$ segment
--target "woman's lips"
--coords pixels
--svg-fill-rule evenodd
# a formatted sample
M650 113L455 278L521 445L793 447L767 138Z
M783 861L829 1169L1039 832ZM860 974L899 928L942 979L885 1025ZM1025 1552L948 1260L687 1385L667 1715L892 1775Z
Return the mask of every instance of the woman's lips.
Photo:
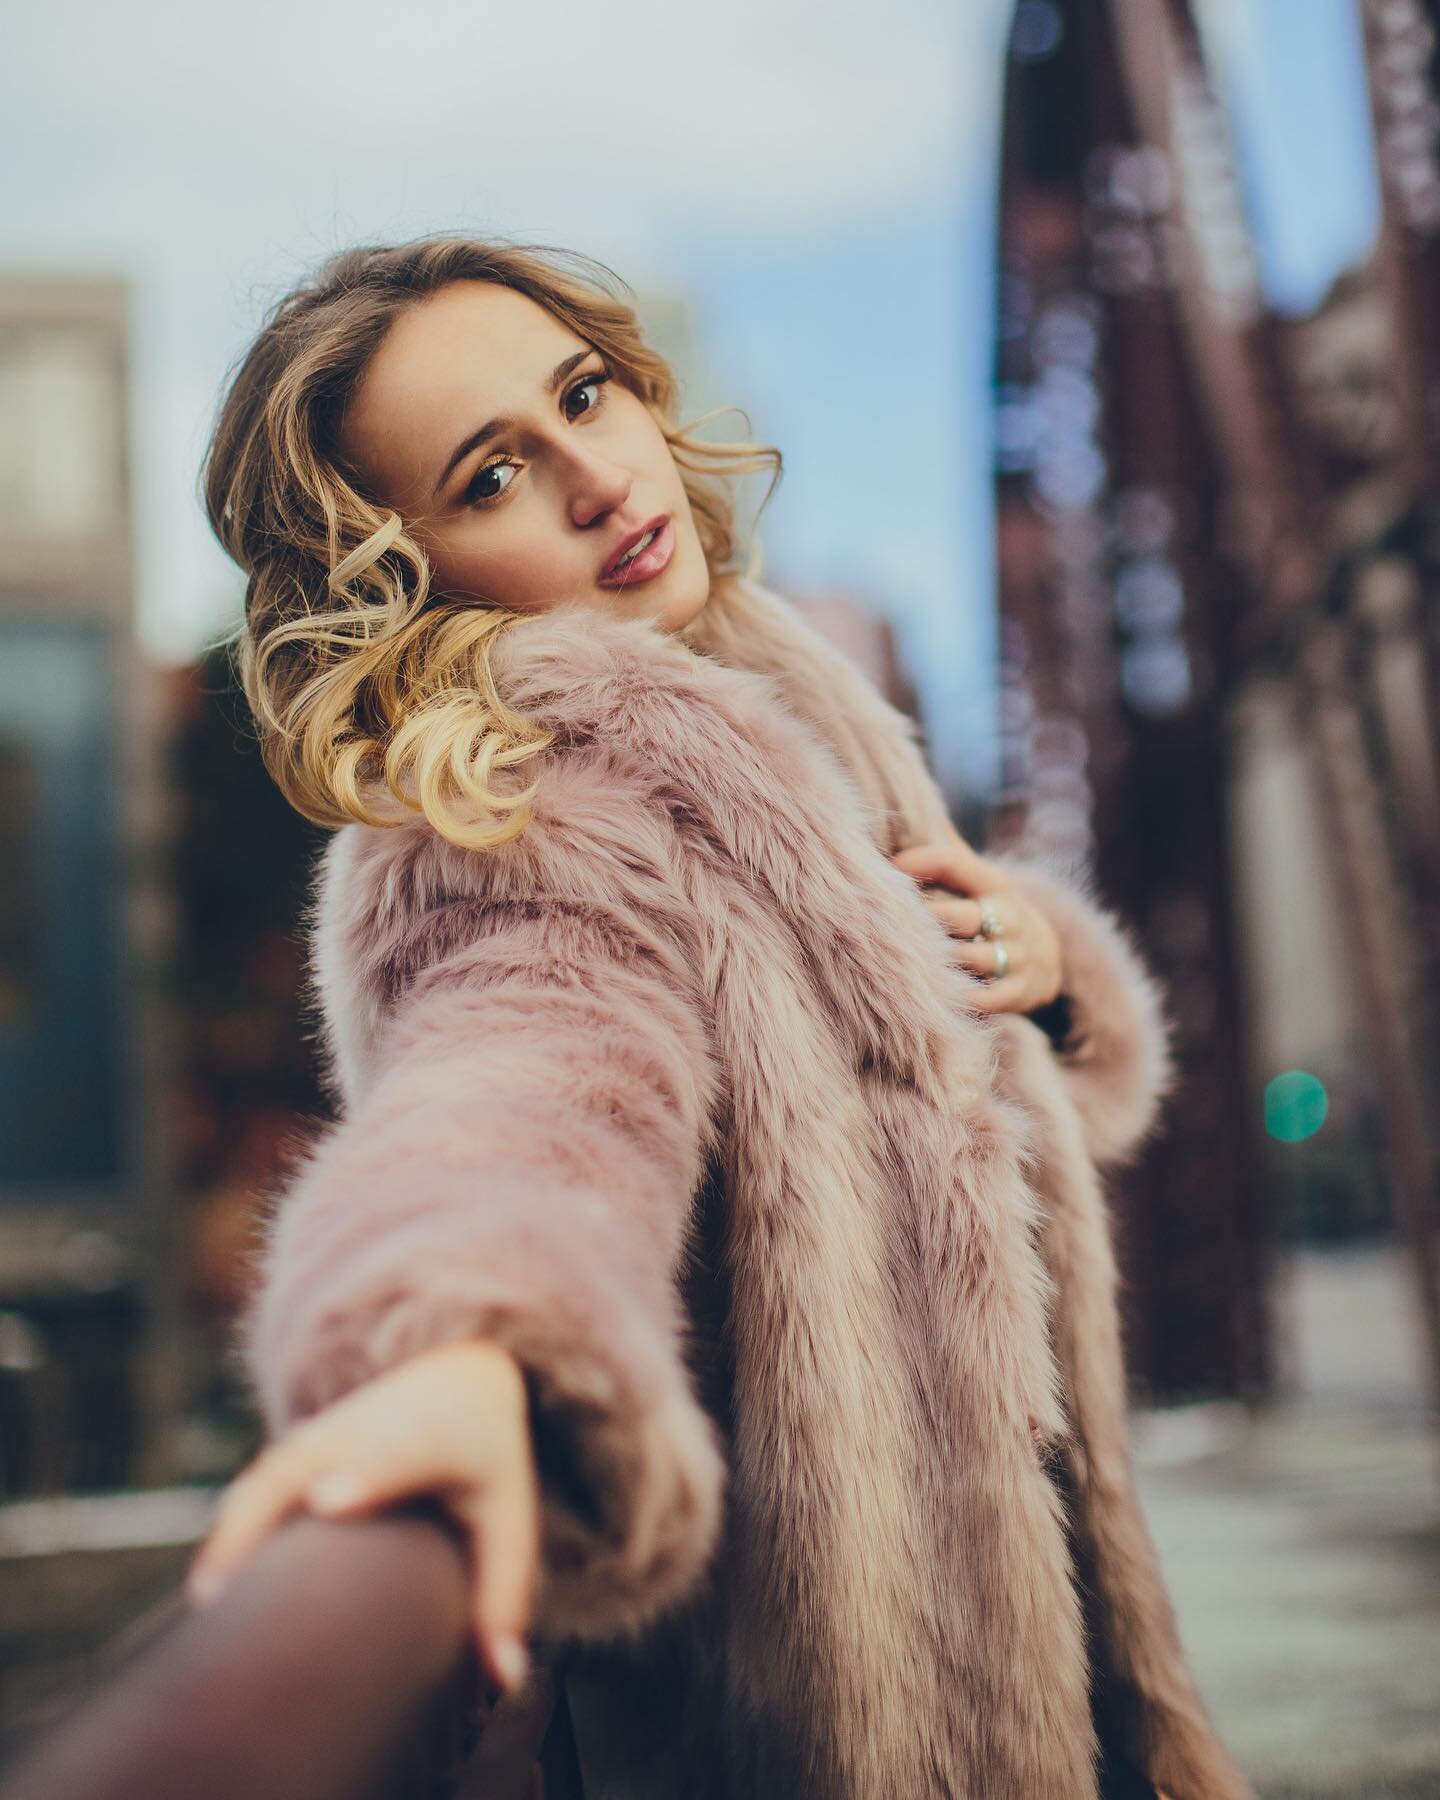
M668 566L674 551L673 521L668 518L647 547L622 568L603 578L599 583L602 588L619 589L633 587L658 575Z

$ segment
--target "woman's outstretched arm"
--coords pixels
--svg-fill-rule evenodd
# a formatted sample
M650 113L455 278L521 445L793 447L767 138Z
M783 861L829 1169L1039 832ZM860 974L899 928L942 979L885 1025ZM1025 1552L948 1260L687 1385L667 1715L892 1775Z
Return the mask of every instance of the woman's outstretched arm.
M706 1563L718 1525L723 1464L710 1425L694 1398L682 1356L676 1274L711 1123L715 1074L705 1025L674 971L596 903L536 898L490 902L456 898L424 919L426 944L450 946L415 977L385 1025L378 1065L360 1101L310 1148L269 1223L256 1294L241 1325L240 1354L271 1432L277 1435L377 1375L437 1346L481 1339L513 1356L527 1385L541 1485L541 1559L536 1625L542 1634L606 1637L644 1620L685 1591Z

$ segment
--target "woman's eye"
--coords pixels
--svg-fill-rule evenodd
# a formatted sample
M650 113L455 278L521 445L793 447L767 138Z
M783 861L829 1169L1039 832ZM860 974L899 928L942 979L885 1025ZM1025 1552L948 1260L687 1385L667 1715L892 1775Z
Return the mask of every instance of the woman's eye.
M466 504L483 506L498 500L507 489L518 470L514 463L498 460L482 467L465 490ZM564 400L564 409L568 418L575 419L603 404L601 389L612 377L610 369L604 368L585 377L567 390Z
M466 490L466 500L472 503L483 503L497 499L510 484L510 480L500 481L500 476L507 476L512 480L517 470L514 464L498 462L486 465L480 469Z
M568 415L573 418L595 408L600 402L600 389L611 377L608 369L591 374L568 390L566 397L566 410ZM576 397L593 391L593 397L583 404L576 406Z

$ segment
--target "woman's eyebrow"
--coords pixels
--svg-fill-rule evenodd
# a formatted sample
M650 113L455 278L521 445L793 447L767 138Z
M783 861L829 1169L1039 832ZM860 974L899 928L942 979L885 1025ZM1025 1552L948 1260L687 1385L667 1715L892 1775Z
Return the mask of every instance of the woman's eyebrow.
M432 498L438 497L453 470L471 452L490 439L510 427L513 422L509 417L496 417L480 427L457 446L438 479L432 493ZM552 371L547 384L547 391L553 394L560 386L571 371L592 354L593 346L588 346L562 360Z

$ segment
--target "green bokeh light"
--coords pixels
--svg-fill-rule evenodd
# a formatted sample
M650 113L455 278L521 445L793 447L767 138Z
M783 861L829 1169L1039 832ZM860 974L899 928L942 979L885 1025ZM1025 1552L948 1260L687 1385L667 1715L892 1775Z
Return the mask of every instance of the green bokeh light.
M1264 1094L1264 1116L1266 1130L1270 1136L1282 1142L1295 1143L1308 1138L1320 1129L1328 1113L1328 1097L1321 1081L1311 1073L1301 1070L1290 1070L1277 1075L1267 1084Z

